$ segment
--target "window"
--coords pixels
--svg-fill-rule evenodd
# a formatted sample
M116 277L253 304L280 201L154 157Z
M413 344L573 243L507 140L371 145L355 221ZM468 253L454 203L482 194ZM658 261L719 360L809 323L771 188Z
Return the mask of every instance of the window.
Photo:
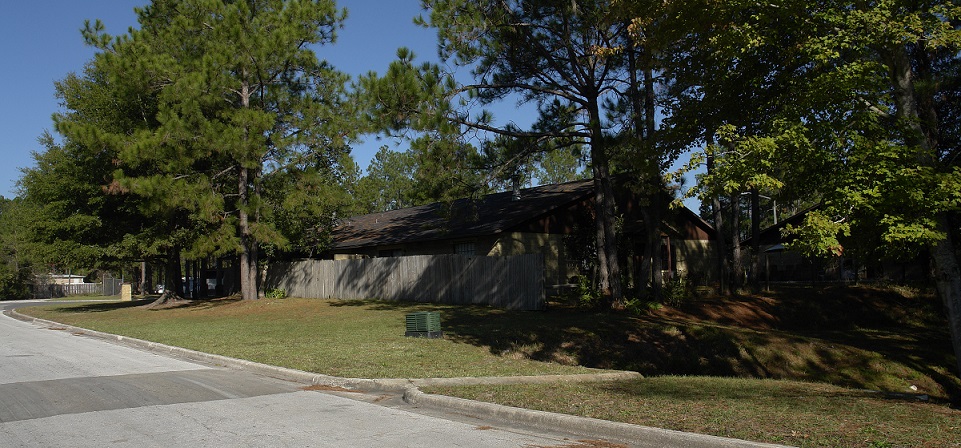
M474 257L476 250L475 243L471 242L466 243L459 243L455 244L454 250L455 254L468 257Z
M388 249L386 250L379 250L377 255L379 258L390 257L400 257L404 255L404 251L401 249Z

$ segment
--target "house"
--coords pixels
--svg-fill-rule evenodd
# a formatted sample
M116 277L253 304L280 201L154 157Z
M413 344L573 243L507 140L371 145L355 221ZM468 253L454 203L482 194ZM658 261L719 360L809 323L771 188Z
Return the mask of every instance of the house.
M927 254L922 252L919 256L904 260L878 259L868 259L863 256L854 256L845 251L840 256L824 258L812 258L790 249L790 244L797 236L784 234L787 226L797 227L801 225L809 212L817 208L813 207L801 211L773 225L763 229L759 232L760 273L762 281L775 282L812 282L823 281L830 282L871 281L918 282L927 280ZM743 254L748 258L753 242L753 236L741 241L741 246L744 250Z
M335 259L390 257L416 255L458 254L466 256L504 256L539 253L545 256L545 285L566 285L579 271L579 258L577 254L593 241L593 180L583 180L560 184L548 185L493 194L474 199L464 199L354 217L344 222L333 230L331 256ZM664 219L661 254L668 275L678 272L703 271L703 278L710 278L713 228L685 207ZM636 232L644 228L636 214L625 212L625 232ZM636 203L628 194L619 199L621 210L637 210Z
M49 274L50 283L56 285L71 285L84 284L84 276L79 275L63 274Z

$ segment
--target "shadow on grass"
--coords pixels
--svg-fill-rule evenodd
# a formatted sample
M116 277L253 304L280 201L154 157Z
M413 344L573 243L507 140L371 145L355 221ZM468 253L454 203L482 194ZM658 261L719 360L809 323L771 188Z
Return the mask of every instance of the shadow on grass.
M595 368L637 371L644 375L692 375L789 379L829 383L856 388L886 389L895 396L906 391L907 384L928 377L932 398L961 397L961 381L950 373L954 364L944 322L932 297L906 298L893 292L868 288L831 288L789 287L767 295L730 298L710 298L685 304L679 311L668 309L639 317L609 311L556 307L543 311L522 311L416 303L348 300L331 302L331 307L354 306L375 310L402 312L439 311L446 339L487 348L492 354ZM876 360L885 361L880 368Z
M188 309L207 310L238 303L241 299L232 297L223 298L194 300L181 300L158 307L152 307L156 298L149 298L130 301L89 303L85 304L81 303L66 305L54 308L57 312L90 313L96 313L105 312L129 308L140 308L150 311L157 311L181 309Z
M142 300L139 301L107 302L103 302L83 304L75 304L59 306L52 309L58 312L77 313L94 313L105 312L128 308L142 307L146 303L150 301Z

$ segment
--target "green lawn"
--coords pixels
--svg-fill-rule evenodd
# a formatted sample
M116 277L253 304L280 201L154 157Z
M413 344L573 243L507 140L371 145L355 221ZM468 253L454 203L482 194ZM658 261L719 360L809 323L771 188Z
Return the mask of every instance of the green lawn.
M518 312L479 307L309 299L284 299L251 301L217 300L157 311L132 303L70 304L22 310L32 315L88 328L276 365L337 376L383 378L485 376L582 373L602 369L634 370L648 377L637 381L586 385L500 386L434 389L430 391L526 407L709 434L806 446L961 446L961 413L944 404L961 396L961 382L953 371L954 359L939 302L929 294L886 288L794 288L763 295L702 299L638 316L601 310L588 310L556 304L544 312ZM404 338L405 313L434 310L441 314L445 339Z
M466 318L471 312L443 306L350 301L332 301L291 298L287 299L250 301L219 300L170 309L150 310L133 303L70 305L58 305L20 310L27 314L81 327L274 365L344 377L373 378L406 378L586 373L594 370L579 366L535 361L523 356L501 355L496 348L468 343L454 333L445 339L405 338L405 314L413 311L434 310L454 320ZM498 311L484 308L476 308L476 319L482 319ZM458 326L451 320L447 320L445 331Z
M570 414L668 429L764 442L809 447L961 447L961 412L941 405L894 398L880 394L823 384L776 380L706 377L686 377L664 376L616 383L449 387L429 387L423 391L532 409Z

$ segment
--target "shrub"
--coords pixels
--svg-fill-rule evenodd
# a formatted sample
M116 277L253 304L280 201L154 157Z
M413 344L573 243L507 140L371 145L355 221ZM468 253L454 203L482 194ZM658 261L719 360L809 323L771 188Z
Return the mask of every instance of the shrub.
M672 278L664 283L664 287L662 292L663 296L663 302L667 305L675 307L694 298L694 291L691 282L684 276L679 275Z
M596 307L600 305L601 294L597 287L587 276L579 275L576 280L577 280L576 288L574 292L575 293L578 304L583 307Z
M270 289L265 292L265 297L269 299L283 299L287 297L285 289L281 289Z

